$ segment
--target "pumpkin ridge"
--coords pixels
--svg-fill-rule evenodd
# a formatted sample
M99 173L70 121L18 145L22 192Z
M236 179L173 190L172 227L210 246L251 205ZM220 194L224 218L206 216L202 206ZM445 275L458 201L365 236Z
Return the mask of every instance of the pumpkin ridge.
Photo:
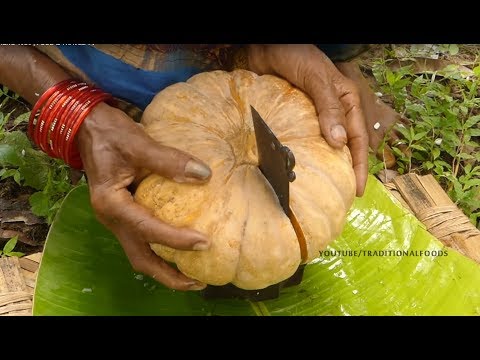
M286 106L286 103L279 103L282 99L291 93L295 89L301 91L293 85L290 84L285 80L276 76L267 74L259 77L266 81L270 81L271 79L273 85L279 87L284 86L288 83L288 87L285 91L281 90L278 94L274 101L270 104L270 110L262 115L261 113L263 119L270 125L269 122L271 114L277 112L285 106ZM259 111L258 109L255 110Z
M318 140L319 136L320 137L322 136L318 134L314 135L310 135L297 137L283 137L280 139L279 137L279 139L284 145L288 145L288 143L294 142L298 140L310 140L310 139L314 140Z
M226 141L224 137L224 134L221 134L219 129L213 129L203 124L195 123L189 121L191 118L187 116L180 118L182 119L186 119L186 121L180 121L176 122L180 125L181 124L191 124L203 129L208 132L211 133L216 136L219 140L224 141ZM179 119L179 117L176 117L175 120Z
M340 196L343 201L345 211L347 211L350 206L349 204L350 202L346 193L344 198L342 191L341 193L336 183L331 174L322 167L318 166L305 164L301 161L296 164L297 170L302 167L306 170L315 173L320 173L320 177L325 177L328 179L329 183L335 190ZM327 151L336 158L337 161L341 163L341 162L345 161L341 155L338 151L332 151L329 147L321 146L325 149L321 149ZM295 151L293 151L293 146L298 146L302 147L302 144L294 144L290 143L284 143L287 145L292 146L292 151L295 155ZM295 183L292 183L292 186L295 187ZM299 175L298 171L296 175Z
M214 112L229 120L229 124L235 124L238 122L233 119L214 102L211 97L210 97L203 92L194 84L187 82L182 83L174 84L170 90L170 86L164 90L166 95L169 90L172 92L174 86L185 88L182 91L188 90L195 93L198 97L200 101L201 100L209 107L214 107L215 111ZM190 124L198 126L205 129L208 132L213 134L221 140L226 141L224 136L229 134L222 134L223 129L216 127L209 127L202 123L192 121L192 117L187 114L183 116L179 116L175 110L175 101L170 102L168 101L163 103L164 112L168 109L174 116L174 120L171 122L175 122L179 124ZM235 131L230 130L231 132Z
M235 265L235 273L234 278L230 281L234 284L237 279L237 276L240 263L240 257L242 253L242 249L246 236L246 232L248 224L250 209L250 201L249 197L247 197L246 208L247 209L245 218L242 225L242 233L240 239L240 244L238 254L237 261ZM248 168L244 170L243 183L244 186L247 178L247 176Z
M304 229L306 228L305 224L302 224L302 219L304 215L302 211L298 211L299 204L305 204L305 203L312 204L316 207L317 203L310 197L304 196L301 192L297 191L292 191L291 205L294 211L297 215L297 219L303 231L304 231L307 248L307 259L311 259L313 255L310 253L321 251L320 247L317 251L312 251L312 247L316 248L318 246L314 246L314 244L310 234L306 235ZM318 212L322 219L322 224L324 229L328 229L329 235L328 237L330 238L332 233L332 224L330 220L328 215L323 210ZM304 207L300 205L300 209Z
M241 102L241 98L239 93L237 87L234 82L235 82L234 78L231 74L227 74L228 78L226 81L228 85L229 89L229 94L225 93L222 88L222 87L214 83L214 85L219 93L222 94L222 101L233 106L242 121L244 117L244 111L238 107L240 102ZM232 129L232 135L239 131L242 127L243 121L238 122L238 121L234 119L219 106L219 104L212 100L212 97L205 94L196 82L191 83L189 79L186 83L197 91L197 93L202 94L209 101L209 105L217 109L217 113L221 113L223 117L229 119L229 123L236 126ZM223 74L223 71L212 71L211 73ZM195 78L196 76L200 76L203 74L198 74L192 78ZM231 99L227 96L229 95L233 98ZM223 140L227 140L221 136L220 136Z
M244 187L251 190L246 192L244 201L248 210L248 220L244 225L245 232L242 236L243 240L239 254L239 262L237 266L237 271L233 284L245 289L258 289L266 287L272 284L269 275L271 271L277 272L277 276L281 277L277 282L284 280L293 275L301 261L299 245L292 224L284 212L274 191L270 184L265 178L258 167L244 167L245 181ZM264 203L269 212L281 217L279 222L269 222L270 218L264 209ZM257 192L259 188L266 189L261 194ZM285 253L284 249L289 249Z
M297 164L298 168L303 168L307 171L309 171L315 174L320 174L318 175L322 176L327 179L329 184L325 184L325 186L329 186L329 188L333 188L336 194L337 196L338 194L338 199L339 199L343 200L341 202L343 206L343 210L346 212L347 210L345 204L345 200L335 183L334 179L332 178L330 174L323 169L319 167L315 167L309 166L307 167L300 164ZM322 206L321 210L325 212L325 210ZM323 183L322 185L318 185L320 186L324 186Z
M232 216L235 216L233 212L228 212L222 213L220 218L213 222L208 220L208 213L204 212L196 220L192 227L198 229L198 224L203 222L208 228L208 233L211 234L211 240L220 247L224 245L225 238L219 237L218 232L221 232L223 224L229 221ZM173 262L177 264L180 271L190 277L200 281L204 281L203 275L201 276L196 276L195 272L190 271L188 267L190 265L182 261L186 253L194 254L193 261L196 262L202 262L203 260L195 257L197 252L185 250L174 250ZM227 209L234 193L228 192L229 196L219 197L213 193L209 195L207 199L205 199L204 204L209 204L210 207L214 207ZM222 283L214 284L218 286L232 282L238 267L238 263L240 255L240 249L243 239L242 238L238 241L239 247L235 252L235 265L233 266L232 277ZM215 260L207 262L206 266L211 267L215 267ZM205 224L206 219L202 215L206 215L207 221Z
M229 84L230 92L232 96L232 100L228 99L228 102L232 102L234 105L238 113L240 120L241 118L240 124L240 128L244 127L246 120L248 116L248 111L246 107L245 109L241 106L244 102L248 104L248 101L242 101L242 99L237 85L233 76L232 76L229 82Z
M221 140L225 142L229 147L234 159L233 169L243 163L248 163L254 165L258 163L256 151L256 143L252 146L242 147L235 143L239 141L249 142L252 143L251 139L255 137L253 129L253 122L249 109L245 106L245 112L242 105L249 103L243 99L236 84L233 76L229 76L228 83L231 99L222 99L228 104L233 105L241 122L231 118L229 114L222 110L218 103L212 100L194 84L186 83L199 94L201 94L208 102L208 106L211 106L217 113L230 120L229 123L233 125L229 133L224 134L220 134L217 128L210 128L202 124L194 123L194 125L199 126L212 133ZM218 87L220 92L225 95L221 88L222 87ZM250 159L250 161L243 161L244 157ZM240 156L242 160L240 164L238 159Z

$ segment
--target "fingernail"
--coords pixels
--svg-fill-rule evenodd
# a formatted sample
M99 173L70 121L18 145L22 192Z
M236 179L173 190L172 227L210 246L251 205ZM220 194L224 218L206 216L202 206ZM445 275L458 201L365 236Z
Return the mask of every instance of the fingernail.
M199 251L208 250L210 248L210 244L209 242L205 242L201 241L203 242L198 242L194 244L193 249L194 250Z
M206 165L202 163L192 159L192 160L188 161L186 165L185 166L184 173L185 177L192 178L200 180L206 180L211 176L211 172L210 168Z
M192 290L203 290L207 285L203 283L194 281L194 282L189 283L189 289Z
M339 141L340 141L346 144L347 142L347 137L345 129L342 125L337 124L331 128L331 135L334 140Z

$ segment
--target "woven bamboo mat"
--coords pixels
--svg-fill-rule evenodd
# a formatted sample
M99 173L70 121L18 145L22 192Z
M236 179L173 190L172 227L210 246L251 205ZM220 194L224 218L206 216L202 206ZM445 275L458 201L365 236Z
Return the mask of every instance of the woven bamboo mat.
M432 175L419 176L415 174L407 174L394 178L392 181L385 184L386 188L409 210L423 223L428 231L446 246L452 248L480 264L480 231L472 224L468 218L452 201L444 191Z
M0 258L0 316L32 316L33 295L37 273L42 253L36 253L22 258L12 257L4 257Z

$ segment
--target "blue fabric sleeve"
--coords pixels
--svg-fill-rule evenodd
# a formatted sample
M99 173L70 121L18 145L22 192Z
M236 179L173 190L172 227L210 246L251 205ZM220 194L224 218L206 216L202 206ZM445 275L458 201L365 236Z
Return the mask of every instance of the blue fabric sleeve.
M134 67L100 51L92 46L80 46L64 45L59 47L65 57L73 64L80 69L99 87L117 97L132 103L140 108L144 110L158 92L172 84L185 81L195 74L199 72L199 69L188 67L181 67L174 71L164 71L160 72L148 71Z

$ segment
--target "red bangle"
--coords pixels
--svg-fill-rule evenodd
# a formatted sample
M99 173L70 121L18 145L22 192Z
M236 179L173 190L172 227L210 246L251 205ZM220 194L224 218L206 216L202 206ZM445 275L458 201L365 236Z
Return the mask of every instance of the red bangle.
M70 153L78 149L76 147L72 148L73 141L79 127L93 108L93 106L97 105L99 102L107 99L109 95L99 90L92 89L92 90L87 99L82 105L77 106L77 108L72 111L72 114L67 123L63 134L59 143L59 147L62 149L61 157L73 167L78 168L82 165L77 162L74 165L69 162Z
M39 143L47 145L47 150L50 149L49 152L52 153L53 151L49 143L49 139L52 129L53 123L57 123L58 119L56 118L59 113L73 97L71 94L73 89L86 84L87 83L75 83L68 86L65 91L59 99L58 102L53 101L51 106L48 107L52 109L49 114L48 111L45 115L46 119L46 123L42 134L42 128L39 129L40 134Z
M90 96L90 87L82 87L78 89L79 93L76 100L70 102L64 111L64 115L67 120L72 118L73 110L87 98ZM64 144L62 142L62 136L64 136L65 131L66 127L66 123L62 123L57 125L59 126L58 131L54 132L51 146L53 151L53 143L57 144L56 145L55 149L56 151L56 157L60 157L63 152L63 148Z
M41 121L39 131L38 137L38 141L41 145L47 148L43 150L50 156L54 156L53 150L49 145L49 135L55 126L58 120L56 117L59 111L64 105L66 101L69 101L69 97L71 100L71 96L62 93L58 101L53 101L51 105L47 108L46 112Z
M72 128L72 132L70 136L70 139L66 138L67 145L65 149L65 157L72 167L80 169L83 165L78 148L76 144L76 138L75 136L84 120L89 114L93 108L101 102L107 101L108 103L109 95L104 93L95 98L92 102L79 116L79 120L74 123ZM70 140L70 143L67 142Z
M38 119L33 131L33 139L36 144L41 148L41 150L45 151L47 150L43 147L43 143L40 142L40 136L43 131L44 127L52 108L60 99L63 95L63 89L59 89L53 93L51 97L47 100L45 105L40 112Z
M100 89L94 88L89 88L85 93L78 97L77 101L73 105L66 116L66 121L62 124L63 126L58 135L57 148L59 152L59 156L66 159L66 155L65 149L67 145L66 139L69 138L72 131L72 125L78 121L84 121L78 118L82 107L91 102L92 98L96 96L100 90L101 94L102 93Z
M57 84L48 89L39 99L36 103L31 112L30 118L29 121L28 134L30 138L33 138L33 133L34 127L36 124L35 118L38 118L39 112L43 104L50 98L52 94L60 88L69 83L73 80L69 79L60 82Z
M45 143L42 139L43 134L48 132L49 125L51 121L50 115L56 106L59 101L62 101L62 98L66 92L77 86L77 83L71 80L60 82L59 87L55 86L57 90L51 94L51 96L47 98L43 107L39 114L37 122L34 124L33 135L33 140L44 152L48 151ZM43 95L39 102L43 102Z
M112 102L113 97L100 89L83 82L69 79L71 80L65 80L53 86L44 93L39 99L33 108L29 120L28 135L39 148L50 156L63 159L66 163L75 168L82 168L82 163L78 149L76 145L75 136L84 120L96 105L103 101Z
M56 157L58 156L53 145L52 137L55 133L55 128L65 109L70 102L72 102L74 94L68 93L62 97L52 110L45 127L43 134L41 134L40 143L46 144L47 148L47 153L49 156ZM77 83L70 86L66 89L68 92L79 87L85 87L88 85L85 83Z

